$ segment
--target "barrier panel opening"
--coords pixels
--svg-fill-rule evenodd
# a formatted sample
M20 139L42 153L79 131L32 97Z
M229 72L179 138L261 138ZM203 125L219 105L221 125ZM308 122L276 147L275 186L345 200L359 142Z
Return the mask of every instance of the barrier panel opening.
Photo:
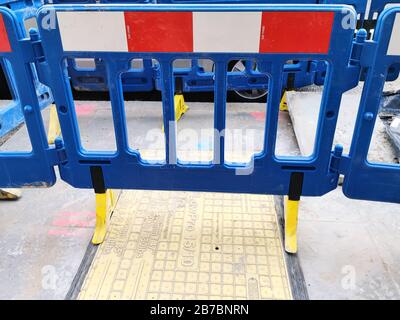
M143 71L144 67L144 63L143 59L132 59L131 62L131 66L130 64L131 70L132 71Z
M182 77L182 91L185 93L193 93L204 92L211 93L215 90L214 85L214 75L215 63L210 59L175 59L173 62L174 77ZM196 99L203 101L205 96L195 95L192 100L196 101ZM208 100L212 100L210 97Z
M66 60L68 67L68 74L71 80L71 85L76 92L91 91L101 91L103 92L108 90L107 83L105 66L103 60L100 58L72 58ZM77 93L74 92L75 96L78 97Z
M92 58L77 58L73 60L74 62L74 67L77 71L84 70L90 70L92 71L96 70L96 60Z
M383 89L378 113L375 122L374 129L369 147L367 159L369 163L382 164L395 164L399 165L400 161L400 90L398 90L400 83L400 78L397 74L397 78L393 81L387 81ZM388 75L396 68L396 64L392 64L388 69Z
M154 59L147 59L135 58L130 61L130 69L122 75L122 83L124 92L148 92L154 90L154 78L159 65L158 61Z
M24 29L25 33L25 36L29 36L29 31L32 29L38 30L37 20L36 22L36 17L31 17L26 19L23 22Z
M199 59L195 61L197 62L197 64L200 68L200 73L203 73L214 72L215 66L214 61L213 61L209 59Z
M3 69L3 64L6 62L3 60L0 65L0 108L4 108L7 104L7 103L12 101L13 99L13 95L12 91L9 86L8 82L8 78L5 73Z
M190 59L175 59L173 62L173 64L174 72L185 71L185 70L190 71L192 67L192 60Z
M349 154L352 140L354 133L358 111L359 106L361 101L362 93L364 89L364 82L360 82L358 86L351 90L347 92L342 96L335 133L333 142L333 146L337 145L339 144L343 146L343 154Z
M14 81L15 77L13 71L11 63L5 58L0 58L0 74L2 74L2 86L0 102L0 132L3 132L0 136L0 152L32 152L32 147L26 126L23 121L23 111L19 102L17 90Z
M206 59L199 60L181 59L177 59L173 61L175 85L175 118L177 120L177 159L182 163L210 163L213 159L213 146L214 142L213 138L214 130L214 103L210 102L185 102L184 86L184 82L185 75L191 72L195 72L199 77L199 81L202 81L200 77L204 76L208 80L207 86L211 85L211 95L215 96L215 90L214 79L215 75L214 70L214 61Z
M166 158L165 145L165 137L163 127L163 120L162 99L156 99L144 103L137 98L139 97L127 89L127 82L124 82L123 90L124 106L129 148L139 152L141 159L159 163L164 163ZM130 65L131 68L126 72L121 74L121 81L129 79L130 72L140 72L143 68L144 61L150 61L157 70L159 64L157 60L139 59L136 58L131 60Z
M109 152L115 152L116 150L115 131L114 133L113 117L109 92L107 91L101 94L102 100L81 100L75 91L70 88L73 99L74 109L80 135L79 136L80 142L83 149L82 152L100 151ZM64 60L65 66L67 66L67 60L70 61L74 59L74 57L70 57ZM70 69L66 67L65 70L69 78ZM59 107L59 110L62 114L64 111L62 107ZM87 58L85 62L90 61Z
M316 139L318 127L323 118L334 119L336 115L331 112L324 114L321 111L322 99L328 86L326 86L329 76L329 64L325 61L316 61L315 64L325 62L328 70L323 72L322 85L311 85L300 88L295 91L290 90L283 93L283 97L279 114L278 128L275 149L275 156L279 158L296 157L300 156L304 158L312 157L315 151ZM301 66L298 62L290 60L284 64L293 66L292 72L287 75L287 79L291 77L291 73L297 71L298 66ZM308 64L306 68L311 68L312 64ZM295 145L294 140L297 140L297 146ZM285 101L288 106L283 106Z
M267 105L266 102L232 102L226 104L226 127L224 135L225 137L225 162L229 164L248 164L254 155L262 153L264 144L266 124ZM228 62L228 67L232 66L228 74L228 90L232 89L241 94L249 96L260 95L268 95L268 91L270 80L268 74L258 71L257 60L251 60L241 59Z
M230 97L233 101L246 102L265 102L267 97L268 91L267 87L263 88L263 86L258 84L263 82L263 79L259 79L251 76L251 72L257 72L257 65L255 61L237 60L231 60L228 65L228 72L230 72L234 75L244 77L243 81L240 82L241 85L238 87L234 84L230 87L228 83L229 92L228 95L228 100ZM241 86L245 86L246 83L250 84L254 88L240 88ZM246 67L248 72L246 74Z

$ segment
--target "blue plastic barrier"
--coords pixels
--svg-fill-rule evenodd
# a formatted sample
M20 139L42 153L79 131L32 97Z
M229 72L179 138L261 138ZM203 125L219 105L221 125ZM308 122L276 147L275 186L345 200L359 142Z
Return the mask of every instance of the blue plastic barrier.
M384 10L385 8L389 8L392 6L398 5L400 2L399 0L370 0L369 10L366 15L366 20L363 26L365 28L372 34L372 30L374 30L376 26L377 20L380 15ZM388 71L387 76L387 81L392 81L398 78L400 71L400 63L396 63L391 65Z
M349 0L344 1L342 0L320 0L319 3L326 3L335 4L345 3L353 6L356 10L358 14L357 25L357 29L366 29L368 33L368 40L373 36L373 30L375 29L378 18L385 8L400 2L399 0ZM399 76L400 72L400 64L393 64L389 69L386 76L386 81L392 81L396 80ZM324 77L325 71L323 67L319 70L317 70L317 74L315 76L315 84L320 85L324 84ZM361 79L363 82L365 78L365 74L367 70L363 70L361 75Z
M343 191L345 195L351 198L393 202L400 202L400 166L395 164L391 165L387 165L369 162L367 158L375 122L377 117L386 75L392 65L400 63L400 5L395 8L385 10L379 18L377 27L374 34L374 42L370 44L371 48L375 54L365 58L362 62L365 67L368 67L363 94L361 101L349 156L343 160L342 172L345 176L343 187Z
M303 17L305 11L311 14L329 14L332 18L332 34L326 52L306 53L267 53L223 52L219 53L205 52L159 52L155 51L131 52L108 52L84 49L64 51L67 42L62 43L59 28L47 30L40 29L44 54L43 62L38 62L38 68L49 68L48 81L51 85L58 109L60 122L63 133L65 158L60 164L61 177L74 187L85 188L93 188L93 171L101 171L105 188L126 188L174 190L213 191L283 194L288 194L291 177L296 173L305 177L301 194L313 196L322 195L337 187L338 174L330 170L332 141L342 93L357 85L361 67L348 63L351 54L354 29L342 29L341 22L344 14L341 6L270 6L266 5L252 6L176 6L170 5L167 12L181 11L190 13L194 11L243 12L297 13ZM175 59L212 59L215 63L215 117L214 126L220 133L225 127L227 66L232 59L257 60L260 71L270 77L270 93L268 98L267 119L264 152L254 157L254 171L248 175L236 174L238 170L250 169L226 163L224 159L224 138L216 135L215 144L215 158L213 163L195 164L185 164L176 159L176 150L174 112L174 82L171 61ZM324 96L314 155L308 158L276 158L275 153L275 144L284 65L287 60L328 60L332 66ZM121 85L119 75L127 70L128 62L133 58L156 59L160 64L162 83L164 124L166 141L166 163L160 164L151 163L141 159L139 153L128 148ZM81 146L74 105L64 71L59 62L66 58L89 58L100 59L106 64L118 151L114 153L98 152L85 152ZM166 7L142 6L96 6L90 7L76 6L71 14L93 12L164 12ZM57 12L69 11L67 6L59 6ZM311 25L312 30L326 30L319 26ZM39 14L39 18L45 14L44 8ZM88 41L82 41L84 48ZM88 19L82 18L83 24Z
M35 78L33 74L31 64L35 62L35 52L34 47L22 30L17 17L13 11L0 6L0 59L3 61L8 61L10 69L13 71L13 81L15 93L18 97L18 102L22 109L26 126L28 131L32 147L32 152L0 152L0 180L2 186L15 187L22 187L27 186L42 187L51 186L56 180L53 167L58 161L55 149L50 150L47 142L47 138L41 116L40 106L35 86Z
M14 76L9 64L5 61L0 61L1 67L7 81L7 84L11 92L13 101L2 107L0 111L0 137L5 135L22 123L24 119L22 109L19 101L19 97L16 91L13 81ZM18 27L21 33L25 36L30 36L26 33L26 29L25 25L26 21L36 18L36 10L42 5L42 1L33 1L29 3L19 0L0 0L0 6L6 7L12 10L16 18ZM52 101L51 93L48 88L39 82L35 69L33 64L30 66L33 76L40 107L44 108L49 105Z
M294 179L301 177L300 194L307 196L321 196L336 188L340 173L345 176L343 190L347 197L400 203L400 166L368 163L367 156L385 77L391 66L400 62L400 6L381 13L373 41L366 41L367 33L362 29L354 40L354 28L342 28L342 18L350 13L341 6L322 5L296 6L261 5L257 6L168 6L168 13L202 14L212 12L241 14L255 12L275 17L284 14L332 15L332 29L317 27L311 23L311 30L328 30L330 37L311 49L301 49L301 44L285 47L289 41L271 48L268 41L260 52L225 49L218 53L210 49L187 49L186 36L175 36L179 50L175 51L176 45L159 50L157 40L151 49L138 48L136 42L125 35L114 41L92 42L85 41L85 36L75 39L61 34L68 26L68 16L82 14L74 23L83 30L103 30L92 21L105 22L100 16L88 21L86 14L116 13L121 20L121 15L152 13L166 14L164 6L74 6L73 12L69 6L43 7L39 13L39 20L56 7L57 23L54 28L39 27L41 38L36 34L32 34L31 42L24 39L18 29L15 16L8 9L0 8L12 51L0 46L0 57L9 60L15 75L15 84L19 92L33 149L32 153L0 153L0 187L37 186L49 186L55 182L53 166L58 165L62 179L77 188L115 188L253 193L285 195L289 193ZM175 59L210 59L215 63L214 160L208 163L190 163L178 161L176 153L176 127L174 105L175 84L172 63ZM284 85L284 64L288 61L329 61L327 80L324 90L313 156L308 157L276 157L275 146L281 89ZM264 150L254 156L252 163L247 166L225 162L224 137L227 87L229 75L228 63L236 59L257 62L260 73L269 77L269 81ZM128 145L120 74L129 70L129 61L140 58L158 61L160 70L166 154L166 161L157 163L143 160L138 151L130 149ZM87 152L82 148L74 105L65 65L62 61L67 58L73 59L98 58L106 65L106 78L110 91L117 148L116 152ZM342 94L358 85L361 72L367 69L365 86L349 155L343 155L341 146L332 147ZM32 76L27 67L34 60L41 80L52 88L64 139L57 141L55 149L47 145ZM307 35L310 39L327 37ZM320 49L324 41L327 49ZM155 23L156 32L161 32ZM100 50L104 44L109 47ZM64 19L60 26L60 16ZM127 32L124 26L121 32Z

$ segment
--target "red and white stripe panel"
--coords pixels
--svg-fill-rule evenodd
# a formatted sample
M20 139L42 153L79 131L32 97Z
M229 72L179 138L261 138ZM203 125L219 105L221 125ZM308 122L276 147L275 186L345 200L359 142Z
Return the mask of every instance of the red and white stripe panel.
M11 52L11 48L6 30L3 18L3 17L0 13L0 52Z
M390 55L400 55L400 13L397 13L395 19L390 40L387 54Z
M317 12L313 11L299 12L173 12L128 12L90 11L70 12L57 12L58 23L64 51L145 52L227 52L250 53L303 53L326 54L329 49L335 12Z

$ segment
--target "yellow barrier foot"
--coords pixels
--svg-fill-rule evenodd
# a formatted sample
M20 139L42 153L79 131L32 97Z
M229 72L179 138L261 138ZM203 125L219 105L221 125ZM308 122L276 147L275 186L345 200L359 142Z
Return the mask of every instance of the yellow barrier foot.
M20 198L22 193L20 189L16 189L12 188L13 189L0 189L0 200L16 200Z
M56 106L55 105L51 105L50 109L50 113L49 126L47 138L48 140L48 144L54 144L56 138L61 135L61 130L59 121L57 113Z
M285 197L285 229L284 227L285 233L285 251L289 253L297 253L297 227L298 223L299 201L295 200L290 200Z
M302 192L304 176L304 172L292 172L290 179L288 196L285 197L284 214L285 222L284 229L285 237L284 239L285 251L293 254L297 252L297 227L298 221L299 205Z
M176 94L174 97L175 115L175 120L178 121L183 115L183 114L187 112L188 108L188 107L185 103L184 98L182 94Z
M104 193L96 193L96 225L94 233L92 240L92 243L95 245L101 244L104 240L106 235L108 221L113 210L115 205L115 201L113 191L109 189Z
M286 91L285 91L282 97L280 104L280 111L288 111L287 98L287 96Z
M175 94L174 99L175 118L175 122L176 121L180 120L184 113L185 114L189 108L187 104L185 103L184 99L183 94ZM162 131L164 131L164 124L162 127Z

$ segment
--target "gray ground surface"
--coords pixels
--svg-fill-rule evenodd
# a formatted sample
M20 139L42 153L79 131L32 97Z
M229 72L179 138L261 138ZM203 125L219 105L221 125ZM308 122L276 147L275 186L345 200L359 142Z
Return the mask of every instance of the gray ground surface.
M396 245L400 239L400 208L398 204L352 200L345 197L340 186L334 191L320 198L305 198L301 201L299 223L299 258L308 287L310 299L400 299L400 248ZM302 154L312 153L315 132L321 96L319 89L306 88L299 92L291 92L288 97L290 114ZM343 98L334 142L344 145L344 152L348 154L362 88L361 86L346 93ZM373 162L396 163L394 150L388 138L381 120L377 119L369 154L368 160ZM386 85L385 90L400 90L400 81Z
M400 238L400 209L398 204L390 204L375 202L352 200L345 197L340 188L322 197L310 198L303 198L300 206L299 229L298 233L299 245L299 259L308 288L310 299L400 299L400 249L398 245Z
M19 201L1 201L0 206L0 299L63 299L66 294L84 255L88 243L92 234L95 218L94 196L92 191L75 189L58 180L54 187L49 189L31 189L23 190L22 197Z
M95 221L95 207L93 191L74 189L59 179L54 187L47 189L23 189L22 198L17 201L0 201L0 265L0 299L63 299L67 292L83 257L92 234ZM24 151L31 149L25 125L5 143L0 146L0 151ZM48 116L48 110L43 110L43 116L47 128Z

